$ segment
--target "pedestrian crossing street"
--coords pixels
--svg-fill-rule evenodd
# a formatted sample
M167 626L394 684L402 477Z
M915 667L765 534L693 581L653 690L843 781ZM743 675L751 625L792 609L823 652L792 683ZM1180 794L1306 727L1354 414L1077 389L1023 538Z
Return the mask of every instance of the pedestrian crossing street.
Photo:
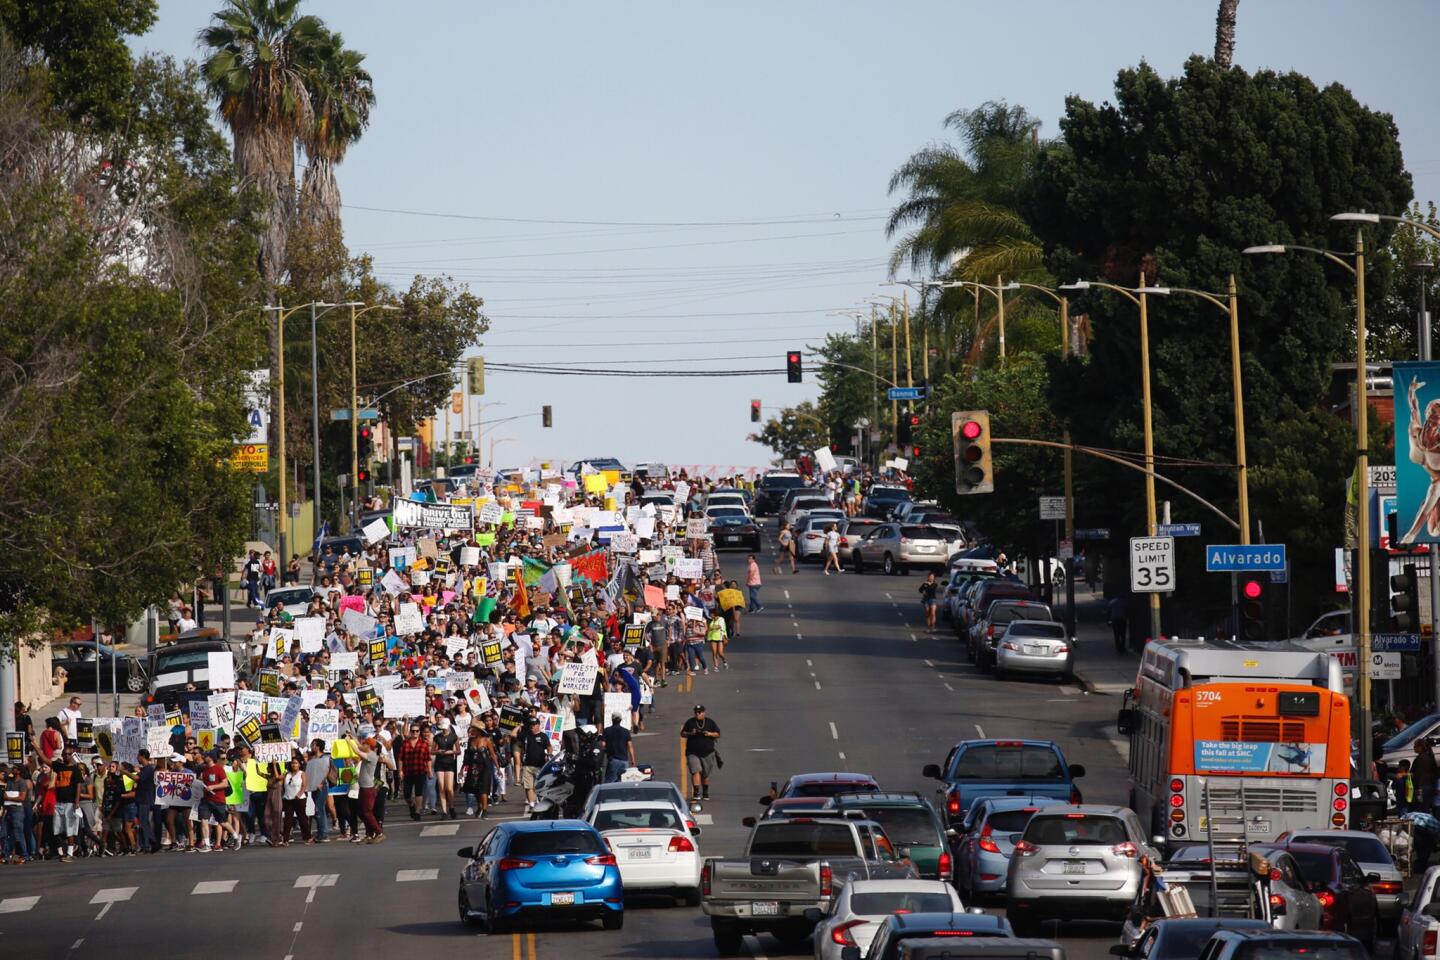
M87 899L89 904L101 907L102 912L108 912L112 906L130 901L141 888L134 886L99 888ZM232 879L198 881L190 891L190 896L225 895L243 891L245 884ZM0 898L0 915L25 913L37 908L46 897L38 895ZM293 888L313 890L336 886L340 879L340 874L308 874L295 877ZM395 871L392 882L405 883L439 881L440 871L434 868L424 869L403 869ZM75 902L74 890L59 894L49 898L71 904ZM270 881L247 881L250 886L270 885ZM374 881L368 873L364 879L367 884Z

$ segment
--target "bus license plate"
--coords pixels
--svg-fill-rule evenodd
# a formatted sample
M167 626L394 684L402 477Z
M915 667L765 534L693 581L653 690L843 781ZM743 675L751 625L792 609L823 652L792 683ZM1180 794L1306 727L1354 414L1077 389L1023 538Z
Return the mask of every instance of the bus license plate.
M779 916L779 903L774 901L766 901L764 902L752 902L751 907L751 912L752 916Z
M1086 871L1086 864L1082 861L1069 861L1063 864L1063 874L1084 874Z
M555 892L550 895L550 905L555 906L568 906L575 904L575 894L572 892Z

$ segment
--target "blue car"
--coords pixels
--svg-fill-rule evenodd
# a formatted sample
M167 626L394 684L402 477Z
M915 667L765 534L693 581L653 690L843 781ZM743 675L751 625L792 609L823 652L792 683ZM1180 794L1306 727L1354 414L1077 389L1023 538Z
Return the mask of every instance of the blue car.
M513 821L496 826L475 848L465 847L457 853L467 861L460 878L458 902L460 920L465 924L481 923L489 933L497 933L513 921L546 917L589 920L600 919L606 930L617 930L623 927L624 896L620 872L615 857L597 830L581 820Z

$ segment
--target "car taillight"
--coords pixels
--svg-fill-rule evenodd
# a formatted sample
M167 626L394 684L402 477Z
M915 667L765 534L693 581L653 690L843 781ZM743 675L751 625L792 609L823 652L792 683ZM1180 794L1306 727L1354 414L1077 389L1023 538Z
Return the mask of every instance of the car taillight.
M959 815L961 811L961 790L957 787L951 789L947 795L946 802L946 809L948 814L955 815Z
M1401 883L1392 881L1375 881L1371 885L1373 891L1378 894L1396 894L1400 892L1402 888Z
M516 858L502 858L498 864L498 869L502 871L524 869L535 866L535 861Z
M1334 905L1335 899L1334 894L1327 890L1322 890L1315 893L1316 899L1327 912Z
M1179 794L1172 794L1169 801L1172 807L1182 807L1184 803L1184 797Z
M841 537L840 542L840 546L844 547L848 547L848 538L845 537Z
M995 841L987 836L982 836L978 845L980 849L986 852L999 854L1001 852Z
M905 537L901 537L898 542L902 545L907 545L912 542L909 538Z
M1332 806L1335 811L1342 812L1348 808L1348 799L1344 797L1336 797L1332 802Z
M1332 815L1331 822L1333 826L1343 829L1346 823L1346 819L1344 815L1337 812L1336 814Z
M1038 846L1028 841L1022 839L1014 846L1014 854L1023 857L1032 856L1040 850Z
M687 829L693 833L697 828L697 823L693 820L687 820L686 825Z
M702 896L710 896L712 884L712 862L706 861L703 865L700 882Z
M612 852L611 854L595 855L585 859L586 863L591 865L608 866L617 866L616 856Z
M1068 653L1070 649L1068 645L1061 644L1055 648L1055 653L1059 654L1063 654Z
M1423 944L1423 952L1424 956L1431 957L1435 956L1440 946L1440 937L1437 937L1437 931L1432 929L1425 933Z
M829 897L833 895L833 871L828 863L822 863L819 868L820 890L821 897Z
M1017 645L1010 641L1006 641L1000 644L1001 648L1009 651L1018 652L1019 649Z
M986 634L987 638L994 638L994 625L992 624L987 627Z
M1344 797L1349 795L1350 789L1348 783L1340 782L1335 784L1333 791L1336 797Z
M1277 894L1270 894L1269 899L1270 911L1272 916L1284 916L1287 911L1287 902L1284 896Z
M940 879L944 880L948 880L952 877L953 867L952 855L948 852L944 852L939 855L938 862L938 874Z
M1134 843L1128 841L1115 845L1111 848L1114 855L1123 857L1132 858L1137 857L1138 851Z
M679 852L694 852L695 848L693 843L688 837L682 836L675 836L670 839L668 847L668 851L672 853Z
M862 920L852 920L832 928L831 934L832 943L842 946L859 946L849 932L852 928L863 925L869 921Z

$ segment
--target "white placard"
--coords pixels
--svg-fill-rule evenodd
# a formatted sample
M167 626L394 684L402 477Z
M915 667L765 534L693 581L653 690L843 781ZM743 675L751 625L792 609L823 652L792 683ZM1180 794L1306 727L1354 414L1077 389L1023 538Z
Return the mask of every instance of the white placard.
M827 473L835 471L838 468L832 452L828 447L821 447L813 451L813 455L816 463L822 471Z
M402 578L393 569L388 571L381 580L381 586L389 595L394 596L406 591L407 588Z
M299 642L301 653L318 653L322 648L325 632L326 621L324 617L301 617L294 620L295 637Z
M470 566L477 565L481 562L480 557L480 548L477 546L465 546L461 548L460 563L463 566Z
M465 636L446 636L445 641L446 655L453 659L458 656L463 654L469 647L469 639Z
M704 539L708 534L708 521L702 517L692 518L686 520L686 539Z
M667 600L680 600L680 586L677 584L667 584L665 588L665 596Z
M448 691L461 691L468 690L475 682L475 675L469 671L450 671L445 674L444 683L444 689Z
M621 719L621 725L627 730L631 729L631 695L627 692L607 692L604 696L604 721L603 726L607 727L611 725L611 716L618 714Z
M346 609L342 615L342 624L345 630L354 636L370 640L374 635L378 622L376 618L352 609ZM332 665L334 665L334 660L332 655Z
M362 528L365 535L367 543L372 545L389 536L390 532L388 526L383 518L377 518Z
M641 539L653 539L655 535L656 521L653 516L641 516L634 521L634 532L635 536Z
M564 695L585 695L591 693L595 684L599 669L597 664L589 664L572 662L565 665L562 676L556 688L557 693Z
M424 632L424 620L420 611L419 605L411 603L400 603L398 612L395 617L395 630L397 635L406 636Z
M190 726L194 729L208 728L212 727L208 700L190 700L189 711L189 718Z
M354 671L358 669L359 653L354 651L343 651L331 653L330 665L332 669Z
M311 710L307 738L311 740L319 739L328 744L339 737L340 713L339 709L331 709L317 708Z
M260 763L288 763L294 750L294 743L289 741L263 742L252 745L252 752L255 760Z
M707 619L703 608L687 605L684 609L684 615L687 620L703 622Z
M159 759L172 756L174 752L173 747L170 741L171 733L170 727L163 725L149 728L145 733L145 744L152 759Z
M896 458L891 462L896 470L903 472L908 469L908 459L904 458Z
M1065 520L1065 498L1061 496L1041 496L1039 500L1039 515L1041 520Z
M1131 592L1148 593L1172 592L1176 589L1174 537L1131 537Z
M635 534L626 532L612 534L610 542L611 547L616 553L627 554L634 554L638 548L638 539Z
M675 562L675 576L682 580L703 579L703 561L698 558L678 558Z
M227 650L207 653L207 680L210 690L221 690L235 687L234 657Z
M425 693L422 688L406 688L385 689L382 694L385 718L389 719L424 716L425 712Z
M647 549L639 551L638 560L642 565L649 565L661 562L662 556L660 551L656 549Z
M497 524L501 522L504 512L500 505L492 500L483 504L478 515L478 521L489 524Z
M207 697L207 702L210 724L215 729L233 733L235 722L236 709L234 692L233 693L213 694Z
M264 694L254 690L243 690L235 692L235 714L237 721L245 718L260 716L264 710L265 698Z
M674 501L676 506L682 506L688 500L690 492L690 487L688 483L684 481L679 481L674 484Z

